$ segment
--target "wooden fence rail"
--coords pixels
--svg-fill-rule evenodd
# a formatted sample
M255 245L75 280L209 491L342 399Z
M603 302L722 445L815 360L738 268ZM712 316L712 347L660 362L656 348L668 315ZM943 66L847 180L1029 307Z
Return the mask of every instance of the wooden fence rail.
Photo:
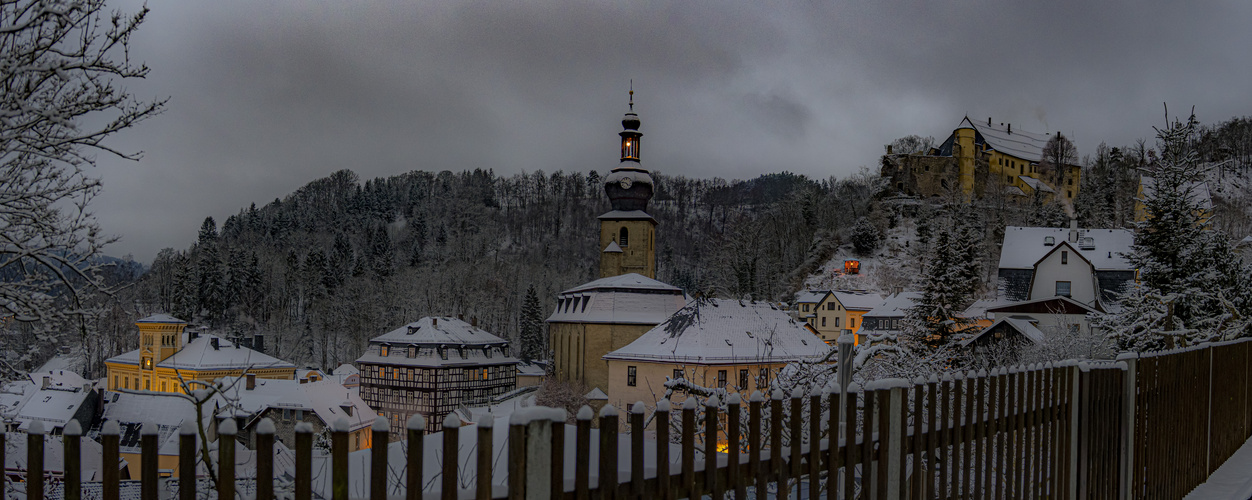
M645 427L648 417L643 403L634 403L624 418L609 404L597 415L584 407L570 430L575 463L567 464L565 411L541 408L520 409L508 422L506 465L495 464L492 422L478 424L475 443L461 443L460 420L449 417L439 442L426 442L425 423L419 416L408 422L406 464L389 463L385 445L369 451L368 498L444 498L574 499L748 497L764 491L771 497L820 499L1093 498L1177 498L1194 488L1246 441L1252 431L1252 342L1233 342L1153 355L1123 356L1114 362L1076 362L1012 367L911 381L885 380L832 392L753 394L745 402L731 393L724 404L715 396L700 405L692 398L676 410L666 401L659 402L653 415L655 438ZM42 500L53 490L57 499L81 500L80 429L75 421L63 431L65 467L55 479L44 476L44 434L37 422L26 432L28 472L9 487L31 500ZM347 500L351 494L347 428L331 426L330 488L314 492L312 427L297 425L292 495L297 500ZM272 422L257 427L256 500L275 499ZM145 427L141 434L140 499L158 500L158 485L156 429ZM180 429L180 477L195 476L198 445L194 427ZM219 428L218 457L227 464L235 454L233 420L226 419ZM106 463L117 463L119 428L113 423L100 432ZM233 467L216 470L218 499L238 496ZM440 478L421 477L425 447L439 447ZM106 466L100 491L105 500L119 499L118 472ZM176 488L180 500L196 499L196 481L183 481ZM389 424L381 420L372 429L374 443L388 443ZM472 461L442 460L473 444L479 451ZM477 476L471 486L459 483L458 467L472 464ZM0 460L4 459L6 435L0 429ZM592 440L593 420L598 419L599 440ZM678 435L671 437L671 415Z

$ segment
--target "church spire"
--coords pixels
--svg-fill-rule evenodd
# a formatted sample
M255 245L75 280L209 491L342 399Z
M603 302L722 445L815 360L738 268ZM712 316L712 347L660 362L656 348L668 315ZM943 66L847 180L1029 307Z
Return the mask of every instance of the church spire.
M632 79L629 102L629 110L624 117L622 121L623 131L618 134L621 136L621 161L624 162L630 161L638 163L640 158L639 155L640 139L642 135L638 130L640 126L640 121L638 116L633 110L633 81Z

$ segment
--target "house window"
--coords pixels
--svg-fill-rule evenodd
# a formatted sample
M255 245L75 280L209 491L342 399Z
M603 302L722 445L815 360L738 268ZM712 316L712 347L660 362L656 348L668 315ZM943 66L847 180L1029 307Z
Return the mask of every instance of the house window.
M626 227L621 227L619 234L619 242L620 246L624 247L628 246L628 231Z
M727 370L719 370L717 379L718 381L718 388L725 388L727 384Z
M807 304L803 304L802 307L802 311L804 312L808 312L809 310L809 305Z
M146 369L151 370L152 368L152 359L150 358L145 358L147 357L143 358L143 368Z
M835 320L835 327L838 328L840 327L840 318L836 317Z
M412 358L416 357L416 347L412 346L409 346L407 350L407 356L408 358Z
M165 381L161 381L161 391L163 392L167 392L167 382Z
M1067 184L1071 186L1073 185L1073 180L1074 179L1070 178L1067 180Z
M1068 264L1068 252L1066 251L1062 251L1061 254L1061 264L1066 265Z
M635 366L627 366L627 385L631 387L637 386L637 370Z
M1067 197L1072 197L1072 191L1067 191Z
M129 389L129 380L131 379L127 378L129 379L125 379L124 382L125 389Z
M760 368L757 383L757 388L765 387L768 383L768 368Z
M383 344L380 348L380 355L386 358L389 354L389 346Z
M749 372L747 369L740 369L739 372L739 389L744 390L748 387Z
M119 377L115 375L114 380L113 388L116 390L118 387L119 389Z
M832 310L830 311L836 310L836 303L832 302L827 304L827 310Z
M1060 296L1071 297L1071 281L1056 281L1056 295Z
M1012 177L1010 176L1006 176L1006 182L1010 184L1012 183Z
M849 318L849 325L848 323L849 328L855 328L855 323L856 319L854 318Z
M145 390L151 390L151 387L150 380L145 380L144 382Z
M821 325L822 327L826 327L826 322L827 318L826 317L822 317L821 320Z
M684 373L682 369L674 369L672 379L676 380L685 378Z

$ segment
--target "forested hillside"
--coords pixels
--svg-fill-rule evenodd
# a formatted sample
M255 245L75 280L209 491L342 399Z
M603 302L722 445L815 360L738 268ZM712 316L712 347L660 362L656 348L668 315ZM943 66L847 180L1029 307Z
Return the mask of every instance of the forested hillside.
M123 323L131 316L162 310L229 334L264 333L271 354L312 366L330 368L355 359L369 338L426 315L464 315L503 337L516 338L526 289L536 287L545 316L556 292L598 277L598 216L609 209L598 173L538 172L499 178L490 171L417 172L363 181L346 169L310 183L285 198L244 209L218 224L210 218L204 222L198 241L184 250L164 249L123 301L115 320ZM656 175L658 189L649 211L658 219L658 278L697 293L779 300L792 293L813 267L822 262L853 222L868 211L877 177L864 173L850 179L817 181L784 172L741 182ZM129 328L119 324L110 340L115 353L134 347Z

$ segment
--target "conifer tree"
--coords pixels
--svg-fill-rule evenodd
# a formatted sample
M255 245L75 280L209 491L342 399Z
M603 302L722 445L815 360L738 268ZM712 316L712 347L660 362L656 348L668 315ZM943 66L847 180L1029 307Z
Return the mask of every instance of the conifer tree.
M543 313L535 287L530 284L523 303L519 324L521 349L521 359L526 362L543 359L545 354L545 343L543 337Z

